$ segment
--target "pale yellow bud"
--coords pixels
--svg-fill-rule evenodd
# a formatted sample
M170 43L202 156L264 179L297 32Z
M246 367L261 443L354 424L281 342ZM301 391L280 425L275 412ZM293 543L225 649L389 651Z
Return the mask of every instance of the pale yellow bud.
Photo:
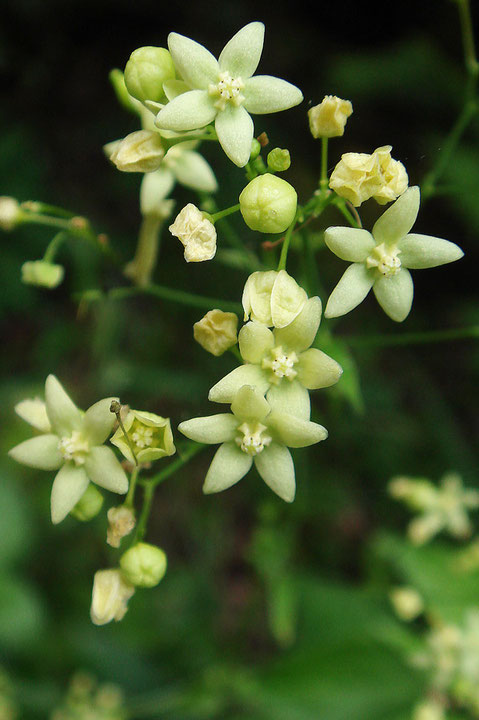
M413 620L419 616L424 610L424 604L422 599L418 592L413 588L409 587L396 587L391 590L390 595L390 600L396 613L400 619L408 622Z
M20 219L22 214L19 203L15 198L4 196L0 196L0 229L6 231L10 231L16 226Z
M343 197L357 207L367 200L373 197L380 205L395 199L407 189L408 183L408 176L402 163L391 158L390 154L392 146L386 146L376 149L372 154L360 153L345 153L331 175L329 185L339 196Z
M335 137L344 135L344 130L348 117L352 114L353 110L351 102L331 95L325 96L320 104L313 107L308 111L309 123L311 132L314 138L325 137Z
M200 262L212 259L216 252L216 242L217 234L214 226L195 205L189 203L184 207L176 218L173 224L169 226L170 232L181 241L185 248L184 257L187 262Z
M285 270L278 271L257 271L250 275L245 284L242 299L244 311L244 320L255 320L265 325L280 328L286 327L299 315L307 300L307 294Z
M224 312L218 309L215 309L210 311L199 321L194 324L194 339L206 350L216 356L220 356L237 342L237 332L238 318L234 313Z
M110 152L106 149L111 147L112 151L109 156L111 160L120 171L127 172L137 172L148 173L157 170L160 166L165 153L162 143L162 138L158 132L150 130L140 130L129 134L119 142L112 143L105 147L105 152Z
M95 572L92 594L92 600L90 613L92 622L96 625L103 625L113 620L118 621L122 619L127 611L127 605L128 601L134 593L135 589L130 583L125 582L119 569L108 569Z
M136 522L135 514L132 509L124 506L113 507L108 510L107 516L109 525L107 531L107 543L111 546L116 548L120 547L121 540L126 536L134 529Z
M43 261L42 259L35 261L28 261L23 264L21 270L21 279L23 283L36 286L45 287L51 289L55 288L62 282L64 275L64 270L63 266Z

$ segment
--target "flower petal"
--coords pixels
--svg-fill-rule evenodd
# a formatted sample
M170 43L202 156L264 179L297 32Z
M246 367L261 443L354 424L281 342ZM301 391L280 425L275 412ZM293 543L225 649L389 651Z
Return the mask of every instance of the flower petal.
M274 347L274 337L272 331L267 327L261 323L254 321L250 321L241 329L238 336L239 348L242 357L245 362L256 364L260 363L266 352Z
M252 463L252 458L247 454L242 452L234 442L229 442L220 446L215 455L206 476L202 491L206 494L216 493L226 489L238 482L250 470Z
M371 233L363 229L338 226L326 229L324 236L325 245L337 256L343 260L350 262L364 262L376 244L374 239Z
M372 234L377 243L395 244L405 236L411 229L415 222L419 210L420 200L420 191L418 186L414 186L409 188L382 214L373 227Z
M156 118L155 123L160 129L173 130L178 132L192 130L204 127L213 121L217 113L217 110L205 90L192 90L178 96L167 104L158 114Z
M25 421L32 426L44 433L52 432L46 409L45 403L39 398L35 398L33 399L27 399L16 404L14 409L17 414Z
M326 439L328 436L328 432L323 426L311 421L302 419L290 414L279 412L275 410L270 414L268 421L268 426L276 435L284 445L294 448L305 447L309 446Z
M168 47L173 59L176 70L187 84L196 89L207 89L209 84L218 82L219 67L216 58L202 45L182 35L173 32L168 35Z
M89 484L89 480L84 468L75 466L73 463L65 463L56 476L52 487L51 498L51 519L54 524L60 523L68 514L82 497Z
M322 306L320 298L316 296L308 300L299 314L290 324L283 328L276 328L274 331L275 344L298 353L310 347L316 336L320 323L321 318Z
M178 430L190 439L200 443L213 444L228 442L233 440L236 434L236 430L238 425L238 420L230 413L223 413L210 416L200 417L190 419L179 424Z
M71 435L72 432L81 428L82 420L82 414L67 394L58 380L54 375L48 375L45 386L45 400L47 413L53 430L61 437Z
M82 434L89 443L94 446L101 445L105 442L111 433L116 420L116 415L110 410L111 402L120 399L112 397L101 400L94 404L85 413L83 420Z
M307 294L285 270L278 271L271 293L271 307L272 321L275 328L283 328L290 324L300 313L307 301Z
M128 489L128 479L120 463L111 448L101 446L92 448L85 461L85 469L91 481L99 486L111 491L122 494L126 493Z
M419 269L435 267L455 261L461 258L464 254L461 248L456 244L441 238L419 234L408 234L398 243L401 263L404 267L412 269Z
M337 382L340 378L343 371L340 365L332 358L318 349L314 348L310 348L301 354L299 360L297 367L299 381L309 390L329 387Z
M157 212L159 204L166 198L174 186L176 179L172 171L166 167L163 167L150 173L145 173L141 182L140 191L140 207L143 215L147 215Z
M238 390L244 385L254 385L263 395L268 388L270 383L261 368L253 364L246 364L236 368L214 385L209 392L208 399L211 401L221 403L231 403Z
M409 271L405 268L401 268L399 273L391 277L383 277L376 281L373 287L374 293L380 305L386 314L392 319L397 322L401 322L406 318L410 311L413 299L413 282Z
M216 191L218 186L215 176L209 164L198 152L190 151L184 151L180 156L174 165L173 171L176 178L180 183L195 190L211 193Z
M218 62L221 71L228 71L234 77L240 77L244 80L253 75L259 63L263 48L265 27L263 23L259 22L251 22L236 33L226 45L220 55Z
M251 148L253 137L254 127L252 119L243 106L237 107L228 106L223 110L217 113L215 124L215 129L220 143L225 153L231 161L239 167L244 167L249 160L251 153Z
M239 419L252 419L262 421L270 412L270 406L259 389L250 385L243 385L235 395L231 405L231 409L234 415Z
M293 461L290 452L285 446L276 443L272 443L254 458L256 468L264 482L281 498L287 502L293 502L295 495L295 473Z
M367 269L363 263L356 263L349 266L329 297L325 311L325 317L329 318L336 317L346 314L359 305L369 292L374 282L374 275L373 271Z
M264 75L262 76L258 75L247 80L243 92L245 98L244 105L247 111L253 114L265 114L277 112L285 110L295 106L302 102L303 98L303 94L297 87L286 81L275 77Z
M311 410L309 394L307 390L299 381L295 380L291 382L283 380L279 385L272 385L267 393L266 398L272 409L278 412L286 412L305 420L309 420Z
M64 461L59 449L59 439L57 435L51 434L43 434L43 435L29 439L23 442L9 450L8 455L16 461L29 467L47 470L56 470L60 468Z

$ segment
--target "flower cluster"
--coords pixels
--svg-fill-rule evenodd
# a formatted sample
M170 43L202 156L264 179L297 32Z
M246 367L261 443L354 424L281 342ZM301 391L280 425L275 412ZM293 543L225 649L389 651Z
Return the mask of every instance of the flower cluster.
M56 707L51 716L51 720L109 720L126 720L127 714L124 695L119 686L108 683L100 684L90 675L79 671L72 677L67 691L60 705Z
M457 538L466 538L471 534L472 528L468 514L468 510L479 509L479 491L472 489L464 489L461 479L456 473L448 473L442 479L441 484L438 488L428 480L403 477L394 478L389 484L389 492L394 498L403 501L410 508L420 514L412 520L408 528L408 534L412 542L418 545L426 543L441 531L445 531Z
M207 473L203 489L205 493L214 493L227 489L239 481L254 465L265 483L286 502L293 501L295 494L295 476L293 462L288 448L306 447L325 439L328 433L324 427L310 420L309 390L330 386L339 380L342 370L335 361L311 345L315 339L321 316L321 303L318 297L308 299L306 292L283 270L253 273L248 279L243 294L244 319L253 318L243 326L238 335L239 350L244 363L221 380L210 390L209 399L214 402L231 404L231 412L183 421L178 429L189 438L202 443L220 444Z

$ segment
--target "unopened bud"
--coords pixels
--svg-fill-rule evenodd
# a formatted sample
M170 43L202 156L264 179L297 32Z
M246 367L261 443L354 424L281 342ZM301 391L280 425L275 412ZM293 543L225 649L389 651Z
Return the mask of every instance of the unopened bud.
M392 589L390 593L390 600L397 615L400 619L408 622L413 620L419 616L424 610L424 604L422 599L418 592L413 587L398 587Z
M276 172L282 172L286 170L290 167L291 163L290 155L289 150L285 149L278 148L274 148L267 156L267 161L268 167L271 171Z
M95 572L92 594L92 600L90 613L92 622L96 625L103 625L113 620L118 621L122 619L127 611L127 605L128 601L135 591L135 588L124 579L119 569L108 569Z
M135 526L136 522L134 511L130 508L124 505L116 507L113 507L108 510L107 516L109 525L107 531L107 543L111 546L116 548L120 547L121 540L131 532Z
M175 68L171 55L167 49L159 47L147 46L136 49L132 54L126 65L124 75L125 84L129 94L142 102L148 100L156 102L166 102L166 97L163 88L163 83L175 78Z
M140 130L131 133L115 144L113 150L109 156L110 159L120 171L127 172L139 172L146 173L155 171L159 168L163 159L165 152L162 143L162 138L158 132L149 130Z
M20 205L16 199L8 196L0 196L0 229L7 231L13 230L20 220L22 215Z
M23 283L36 286L46 287L51 289L55 288L62 282L64 275L64 270L63 266L47 262L42 260L25 262L22 266L21 271L21 279Z
M330 95L324 97L321 103L311 108L308 113L310 128L312 134L314 138L327 137L327 138L341 136L344 134L344 130L348 117L352 114L353 110L351 102L335 96Z
M146 543L138 543L124 553L120 560L120 566L125 580L135 586L149 588L156 586L165 575L167 564L166 554L159 548L153 545Z
M239 197L241 213L246 224L253 230L265 233L277 233L284 232L294 220L297 206L297 194L293 187L286 181L268 172L253 179L243 190Z
M262 147L259 141L255 138L253 138L252 142L250 158L250 162L256 159L260 153L261 151L261 147Z
M220 356L237 342L237 332L238 318L235 313L225 312L218 309L210 310L200 321L195 323L193 328L194 334L194 339L206 350L216 356Z
M104 497L94 484L90 483L87 488L84 494L71 511L70 514L78 520L84 522L86 522L94 518L100 511L103 504Z

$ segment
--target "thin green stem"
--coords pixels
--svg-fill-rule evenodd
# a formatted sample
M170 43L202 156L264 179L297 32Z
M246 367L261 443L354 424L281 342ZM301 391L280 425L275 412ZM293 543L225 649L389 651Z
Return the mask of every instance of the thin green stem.
M161 229L164 221L160 218L154 215L145 215L141 223L136 251L133 260L127 264L124 270L124 274L134 282L137 286L147 286L150 282L158 260Z
M218 308L223 310L237 313L242 311L242 305L237 302L202 296L187 292L155 284L144 287L126 287L114 288L108 292L108 297L115 300L119 300L140 294L148 294L170 302L184 305L195 308L206 309ZM82 296L89 300L97 300L103 297L102 293L98 291L89 291Z
M288 228L285 234L280 257L277 269L278 272L286 269L286 265L289 248L291 239L296 222L298 214L297 212L294 220Z
M442 342L449 342L458 340L475 339L479 338L479 325L454 329L414 333L403 333L395 335L368 335L358 336L354 335L348 336L342 336L341 339L351 347L389 347Z
M151 511L155 489L155 485L150 481L144 483L143 504L139 520L136 529L135 537L133 545L142 541L146 532L148 522Z
M21 209L32 213L53 215L64 218L70 219L76 215L72 212L63 208L37 201L26 201L21 203Z
M197 443L190 443L186 449L181 454L177 459L169 464L166 468L155 475L148 481L150 483L155 487L163 482L186 464L203 449L207 446L206 445Z
M45 251L43 258L44 262L52 263L54 260L59 248L63 242L67 239L68 235L65 231L61 231L55 235L48 245Z
M328 186L328 137L321 137L321 164L320 187L322 190L327 188Z
M341 213L346 219L352 227L357 228L361 228L362 226L358 213L354 214L347 208L346 201L341 198L336 197L332 203Z
M232 206L221 211L214 213L211 217L211 222L215 223L217 221L234 213L238 212L240 208L240 203Z
M124 505L130 508L133 507L135 491L136 490L137 482L140 470L140 466L135 466L132 471L130 478L128 493L125 500Z
M469 0L456 0L460 17L465 66L469 75L477 77L479 74L479 65L476 53L472 19Z

